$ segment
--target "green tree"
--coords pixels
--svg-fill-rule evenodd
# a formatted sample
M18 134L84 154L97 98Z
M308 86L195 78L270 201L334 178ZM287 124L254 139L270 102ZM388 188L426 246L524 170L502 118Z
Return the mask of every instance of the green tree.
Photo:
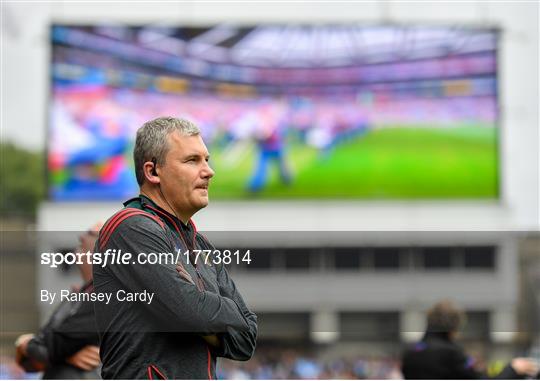
M0 148L0 217L5 218L16 217L30 220L35 218L38 204L44 198L45 192L45 175L44 156L43 152L34 152L23 149L7 142L1 142Z

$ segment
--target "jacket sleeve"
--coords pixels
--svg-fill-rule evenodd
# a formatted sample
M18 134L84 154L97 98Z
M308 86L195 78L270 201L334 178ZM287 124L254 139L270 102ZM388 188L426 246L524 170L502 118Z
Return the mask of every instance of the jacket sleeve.
M122 288L129 292L142 292L155 293L151 304L141 303L156 319L164 331L208 333L225 332L231 327L241 332L249 329L247 321L234 301L229 298L205 291L199 291L196 286L180 277L176 269L176 263L171 263L163 260L156 264L141 263L138 259L139 253L171 253L176 260L176 250L164 229L156 222L144 216L138 215L124 220L111 234L104 247L100 250L103 254L109 249L133 254L129 264L109 264L101 269L107 272L121 284ZM180 255L178 260L182 261L187 269L190 265L186 263L185 256ZM100 287L94 276L94 285L97 293ZM187 248L181 248L183 253Z
M215 348L214 353L219 356L235 360L244 361L249 360L255 351L258 330L257 321L257 316L249 310L242 297L235 285L234 281L230 277L225 267L221 264L217 266L218 281L220 294L234 301L238 306L249 326L248 330L242 331L233 328L229 328L226 332L218 335L220 342L220 348Z
M72 302L64 301L57 308L46 325L42 327L37 335L29 342L27 350L28 356L34 360L47 365L62 363L69 357L87 345L98 345L99 341L95 323L93 307L92 302Z
M49 357L52 363L62 363L69 357L88 345L99 345L99 339L95 322L93 303L89 301L70 303L72 308L64 319L51 328L51 335L49 348Z
M45 339L41 331L33 338L28 342L27 351L27 356L33 360L46 365L46 366L50 365L49 352L46 344L45 343Z

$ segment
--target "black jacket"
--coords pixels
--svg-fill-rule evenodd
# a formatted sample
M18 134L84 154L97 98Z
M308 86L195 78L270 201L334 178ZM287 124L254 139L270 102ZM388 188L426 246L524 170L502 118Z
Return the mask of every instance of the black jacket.
M419 342L405 350L402 360L402 372L405 379L486 379L486 375L475 370L473 360L465 354L462 348L448 338L448 334L444 333L426 333L423 339ZM497 379L521 379L509 365L504 368L502 372L495 377Z
M96 319L101 341L100 354L103 365L102 374L103 379L136 379L159 378L184 379L214 379L216 375L216 358L220 356L238 360L246 360L251 357L255 348L257 332L257 317L247 307L223 265L205 264L201 261L195 266L189 263L184 255L178 257L197 285L192 284L179 277L175 263L141 264L134 258L140 253L176 253L179 248L183 252L187 249L213 249L212 245L197 231L192 223L186 226L174 216L160 208L149 199L142 196L125 203L126 208L111 217L101 230L96 246L96 252L105 253L107 249L114 249L133 254L133 264L110 264L104 267L93 265L95 293L115 293L119 291L155 293L151 303L118 301L113 295L110 303L95 302ZM217 334L222 345L218 348L212 347L201 336L205 334Z
M27 351L28 357L46 365L46 369L43 375L43 379L99 379L99 369L91 371L85 371L66 363L65 359L74 354L87 345L98 345L99 339L96 328L93 306L91 302L77 302L63 301L52 314L47 323L28 344ZM82 286L80 292L92 292L92 283L90 282Z

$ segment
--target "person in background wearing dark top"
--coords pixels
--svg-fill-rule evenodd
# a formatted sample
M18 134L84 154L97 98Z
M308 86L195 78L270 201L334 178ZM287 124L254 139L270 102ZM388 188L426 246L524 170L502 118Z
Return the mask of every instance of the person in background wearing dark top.
M43 379L100 379L98 369L100 364L98 343L99 339L96 327L92 302L79 302L63 301L54 312L44 327L36 334L23 334L16 341L16 360L25 370L31 372L44 371ZM98 223L79 237L80 244L76 252L81 253L93 252L96 239L102 224ZM78 292L83 293L93 293L92 276L92 265L86 261L78 265L84 283Z
M170 117L161 117L145 123L137 132L134 150L135 171L141 195L123 203L125 207L108 220L100 232L95 252L131 253L134 257L125 264L115 263L93 267L95 292L112 295L110 302L94 302L96 321L100 338L100 354L103 365L101 374L104 379L215 379L217 357L244 361L250 359L255 349L257 334L257 317L247 306L222 261L216 261L214 248L204 236L197 231L191 217L209 203L209 183L215 172L209 166L209 153L201 137L198 126L189 121ZM172 253L172 262L165 257L153 264L138 259L141 253ZM210 257L204 260L193 256L196 250L206 250ZM134 296L130 302L125 299L126 294Z
M421 341L405 350L402 360L402 372L405 379L475 379L488 378L487 375L475 369L473 359L465 354L462 348L455 343L458 332L464 322L464 313L450 301L441 301L433 306L427 313L427 329ZM526 358L515 358L494 378L499 379L520 379L534 376L538 370L537 364Z

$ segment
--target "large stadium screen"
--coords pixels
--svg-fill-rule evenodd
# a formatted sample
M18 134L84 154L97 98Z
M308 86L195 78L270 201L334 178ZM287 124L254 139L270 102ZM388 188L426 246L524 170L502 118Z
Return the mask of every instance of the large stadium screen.
M54 25L51 29L52 53L48 159L50 199L59 201L123 199L137 194L132 157L135 132L145 121L164 115L190 119L197 123L211 153L211 164L216 172L211 187L212 199L451 199L498 198L498 169L497 32L491 29L423 26L341 25L281 25L182 27L158 25L134 26L86 26Z

